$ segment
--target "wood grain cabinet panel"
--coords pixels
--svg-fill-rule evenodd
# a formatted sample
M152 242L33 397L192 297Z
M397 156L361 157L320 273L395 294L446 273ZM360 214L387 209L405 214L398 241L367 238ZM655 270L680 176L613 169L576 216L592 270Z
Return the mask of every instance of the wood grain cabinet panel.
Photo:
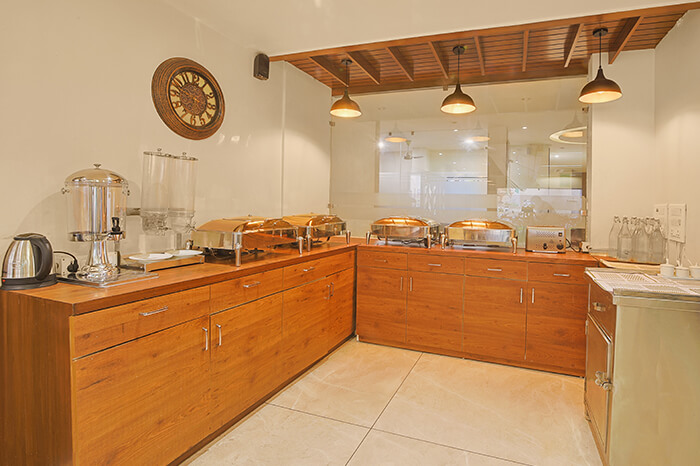
M466 274L472 276L491 277L496 278L516 280L527 280L528 264L522 261L493 259L471 258L466 258Z
M74 462L79 465L108 464L152 465L169 463L210 433L207 419L209 378L209 347L204 329L208 329L210 317L206 316L73 361L74 391Z
M464 352L471 356L481 356L514 362L522 362L525 356L526 334L526 312L527 306L525 302L526 281L508 280L480 277L466 277L465 294L464 325Z
M552 283L538 283L529 285L528 291L527 330L527 343L526 362L555 369L562 369L574 375L583 375L585 368L585 326L588 296L588 287L584 285L575 285Z
M464 275L453 275L424 272L409 272L409 286L407 304L407 321L406 340L408 344L440 351L460 352L462 348L462 307L464 284Z
M406 270L407 266L407 254L405 253L390 252L378 250L369 250L361 249L358 251L357 262L358 267L373 267L394 269L401 270Z
M406 344L406 302L408 286L408 277L405 271L394 270L371 267L358 267L357 274L357 315L356 332L360 340L391 344Z
M210 338L212 370L211 419L212 429L217 429L231 420L275 389L284 381L280 373L280 356L282 336L282 315L283 303L282 294L278 293L216 314L211 316L211 333Z
M211 312L215 313L244 303L253 301L262 297L281 291L283 287L283 270L279 268L238 278L217 283L211 285Z
M318 259L310 260L284 268L284 288L287 289L322 278L342 270L354 267L354 252L352 251Z
M354 269L349 269L330 276L331 284L331 296L328 303L329 307L329 316L328 347L329 350L333 348L354 333L354 305L355 283L355 273Z
M586 284L584 274L586 266L550 263L530 263L528 266L528 281L540 281L560 283L581 284Z
M463 275L465 270L464 259L460 257L453 257L442 255L414 254L410 254L408 261L408 269L412 271L427 272L432 272L450 274L456 274Z

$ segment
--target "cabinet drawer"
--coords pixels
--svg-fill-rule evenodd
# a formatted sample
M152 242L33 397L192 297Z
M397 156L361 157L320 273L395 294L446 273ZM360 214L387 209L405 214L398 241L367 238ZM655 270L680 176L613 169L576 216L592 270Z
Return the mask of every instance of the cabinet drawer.
M614 339L616 323L616 307L612 301L612 295L595 284L590 284L589 314L597 320L602 326L607 333Z
M531 281L539 281L576 284L585 284L584 274L585 266L572 265L549 263L528 263L528 279Z
M403 253L399 253L382 251L358 250L358 266L368 266L403 270L407 270L407 254Z
M412 271L432 272L436 272L454 274L464 274L465 269L464 264L464 258L437 255L419 254L408 254L408 269Z
M73 337L73 358L78 358L115 345L209 314L210 288L207 286L143 300L90 313L71 317L71 330Z
M527 263L520 261L489 259L480 259L468 258L466 261L466 275L523 280L527 280Z
M211 312L213 313L239 305L281 291L283 282L283 269L279 268L218 283L211 285Z
M354 255L353 251L344 253L318 259L311 260L290 266L284 267L284 288L287 289L316 280L331 274L350 268L354 266Z

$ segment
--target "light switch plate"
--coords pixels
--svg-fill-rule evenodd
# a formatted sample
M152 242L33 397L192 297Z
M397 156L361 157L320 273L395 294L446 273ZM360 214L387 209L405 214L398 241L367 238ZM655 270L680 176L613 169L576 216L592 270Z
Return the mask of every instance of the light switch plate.
M654 218L659 219L661 224L661 230L664 238L668 238L668 204L655 204L654 207Z
M685 244L686 236L686 204L669 204L669 232L668 239Z

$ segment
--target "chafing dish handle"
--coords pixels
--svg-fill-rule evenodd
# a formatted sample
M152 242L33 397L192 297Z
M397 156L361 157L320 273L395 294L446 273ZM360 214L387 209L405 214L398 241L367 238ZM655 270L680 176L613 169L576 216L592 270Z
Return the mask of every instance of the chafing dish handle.
M517 254L517 247L518 241L517 237L513 237L512 239L511 237L512 248L512 252L513 254Z

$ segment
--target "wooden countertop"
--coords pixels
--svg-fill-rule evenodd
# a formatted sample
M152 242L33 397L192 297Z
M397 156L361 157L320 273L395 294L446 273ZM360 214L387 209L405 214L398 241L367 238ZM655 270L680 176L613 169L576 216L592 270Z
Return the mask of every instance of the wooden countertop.
M74 315L123 304L144 299L210 284L272 269L286 266L312 259L320 258L348 250L355 250L355 244L348 245L343 242L328 242L315 246L310 252L304 251L301 257L296 249L282 248L266 254L257 260L252 257L244 258L240 267L235 267L233 259L227 260L207 259L206 263L161 270L157 271L158 277L107 288L99 288L62 282L48 287L17 291L0 290L8 295L19 294L58 304L71 306Z

